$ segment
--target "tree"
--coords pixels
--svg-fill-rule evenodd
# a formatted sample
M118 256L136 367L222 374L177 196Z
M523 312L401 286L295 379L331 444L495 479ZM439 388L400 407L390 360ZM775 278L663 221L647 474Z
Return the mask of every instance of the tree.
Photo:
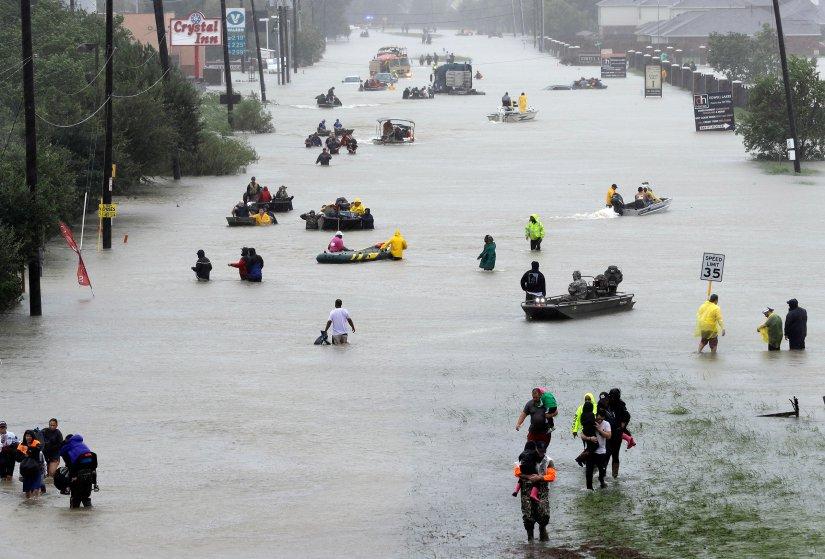
M778 74L779 64L777 35L769 25L765 24L762 29L752 37L741 33L729 33L724 35L717 33L713 33L709 36L708 45L708 62L714 69L725 74L731 81L736 80L748 83L753 83L761 76Z
M786 139L790 137L783 84L781 79L771 74L758 79L750 92L746 112L737 124L736 133L741 135L746 150L761 159L786 159ZM825 160L825 83L820 79L815 60L790 56L789 61L789 70L796 121L798 140L797 156L802 160Z

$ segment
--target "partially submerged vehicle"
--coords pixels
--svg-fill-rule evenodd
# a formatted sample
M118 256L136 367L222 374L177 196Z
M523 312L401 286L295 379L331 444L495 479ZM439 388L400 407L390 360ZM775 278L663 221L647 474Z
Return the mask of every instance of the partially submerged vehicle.
M358 84L362 81L361 80L360 76L354 75L350 75L352 76L346 76L342 81L342 83L353 83Z
M377 145L396 145L413 143L415 140L415 122L410 120L402 119L397 119L383 118L377 120L376 131L376 136L371 141Z
M372 78L386 85L394 84L398 82L398 77L394 73L388 72L380 72L375 74Z
M623 278L621 271L615 266L609 266L605 272L595 277L592 284L586 284L586 289L576 286L576 282L570 283L569 294L546 297L539 297L523 302L521 306L528 320L560 320L598 315L631 310L635 304L633 300L634 294L621 292L616 289Z
M662 198L657 202L646 203L644 200L637 200L631 203L624 203L623 198L616 192L611 199L613 209L619 216L640 216L663 212L668 210L672 202L673 198Z
M438 67L434 72L432 89L438 94L459 95L484 95L484 92L478 91L473 88L473 76L472 65L468 63L447 63Z
M383 250L376 246L372 246L361 250L355 251L343 251L335 253L324 252L316 256L316 261L320 263L341 264L370 262L380 260L391 260L392 256L390 250Z
M496 122L522 122L534 120L538 111L530 107L528 107L526 111L522 112L516 109L507 109L504 107L500 107L497 112L491 113L487 115L488 120Z
M398 77L408 78L412 76L412 71L406 48L398 46L386 46L379 49L376 55L369 63L369 70L371 75L375 75L379 73L391 73Z

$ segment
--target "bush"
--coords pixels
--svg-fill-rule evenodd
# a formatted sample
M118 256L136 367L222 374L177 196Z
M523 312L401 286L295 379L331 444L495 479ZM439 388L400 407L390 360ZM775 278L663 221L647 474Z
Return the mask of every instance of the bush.
M254 149L243 140L229 136L225 136L213 131L204 131L201 135L197 151L184 154L181 160L181 167L184 174L196 176L201 175L222 175L237 174L241 168L257 160L258 157Z
M249 98L242 99L240 103L234 106L233 115L233 129L240 131L260 133L269 133L274 131L271 114L264 106L257 95L253 93Z
M757 158L781 160L786 159L786 139L790 137L787 116L783 81L775 76L762 76L750 91L747 110L737 124L736 133L743 137L743 143L747 151L754 154ZM789 70L798 137L797 156L801 160L820 160L825 158L825 82L820 80L815 61L791 56L789 60Z
M19 272L22 268L23 262L20 243L15 238L15 234L12 229L0 224L0 310L6 310L20 301L22 294L22 279Z

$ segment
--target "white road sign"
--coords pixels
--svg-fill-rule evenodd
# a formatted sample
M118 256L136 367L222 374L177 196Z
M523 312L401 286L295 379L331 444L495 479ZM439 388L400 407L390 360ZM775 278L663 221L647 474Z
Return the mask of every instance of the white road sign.
M722 282L725 257L723 254L707 253L703 253L702 265L700 272L700 280Z

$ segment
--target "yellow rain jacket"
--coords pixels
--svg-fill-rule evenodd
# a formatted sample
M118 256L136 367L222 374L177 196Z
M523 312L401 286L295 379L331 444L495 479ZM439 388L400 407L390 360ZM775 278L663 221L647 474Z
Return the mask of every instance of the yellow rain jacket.
M724 328L722 313L718 305L709 301L707 301L701 305L697 311L697 322L695 332L695 336L700 338L709 339L717 337Z
M661 200L654 192L651 187L647 187L648 189L648 198L651 202L655 202L656 203L661 202Z
M608 189L605 200L606 206L612 206L612 199L613 195L617 192L617 189L613 189L612 187Z
M251 216L255 221L257 225L272 225L272 219L268 213L259 214L252 214Z
M381 247L381 249L389 249L393 257L398 258L403 258L403 250L407 249L407 243L401 234L399 229L396 229L393 236L385 243Z
M355 198L351 205L350 210L357 215L364 215L365 208L361 202L360 198Z
M543 224L540 222L537 214L532 214L531 217L535 218L535 222L528 222L525 228L525 235L531 240L543 239L545 235Z
M571 429L572 434L575 435L581 430L581 416L583 412L583 408L584 402L580 405L579 405L574 415L573 421ZM593 412L595 415L597 403L592 393L589 392L584 395L586 400L589 396L590 401L593 405Z
M526 95L523 94L519 96L518 101L519 112L526 112L527 108L527 103L528 103Z

